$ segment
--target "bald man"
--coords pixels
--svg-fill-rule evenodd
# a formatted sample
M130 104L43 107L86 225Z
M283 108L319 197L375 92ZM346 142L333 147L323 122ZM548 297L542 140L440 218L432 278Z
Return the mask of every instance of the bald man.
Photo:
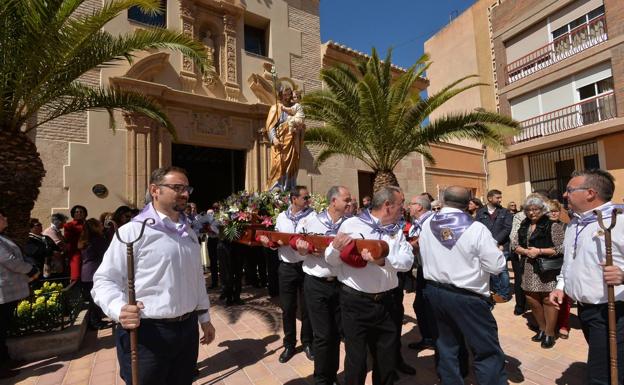
M491 312L492 307L489 283L490 275L500 273L505 266L505 259L490 231L482 224L473 220L466 212L471 193L463 187L453 186L446 189L443 195L443 207L422 225L419 241L424 277L426 281L425 294L431 306L438 328L438 336L436 343L439 356L438 373L443 384L464 384L458 354L464 339L474 354L474 370L478 383L492 385L508 383L504 368L505 356L499 344L496 321Z

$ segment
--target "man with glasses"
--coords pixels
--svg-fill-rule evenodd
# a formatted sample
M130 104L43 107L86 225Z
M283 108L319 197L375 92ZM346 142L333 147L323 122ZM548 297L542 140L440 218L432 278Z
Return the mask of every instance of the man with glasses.
M340 291L340 285L336 277L335 269L325 261L324 256L317 253L309 253L309 243L300 238L296 243L299 254L305 256L303 263L303 270L305 274L304 287L306 302L314 336L314 382L318 385L331 385L335 383L339 366L340 340L340 309L339 305ZM343 186L334 186L329 189L326 196L330 206L320 213L308 215L300 221L300 228L308 233L331 236L335 236L343 222L347 219L347 210L353 203L349 190Z
M557 283L557 287L550 295L549 299L558 307L563 303L564 293L578 303L578 314L585 338L589 346L587 368L587 384L610 384L607 306L607 285L615 285L615 297L618 374L618 384L624 383L624 285L624 215L617 218L615 228L611 231L613 266L605 266L605 234L598 224L595 210L602 212L604 224L608 226L614 220L612 216L613 208L622 207L611 202L615 187L613 175L603 170L587 170L573 172L564 194L570 209L574 212L572 220L566 229L564 244L564 262Z
M314 360L312 347L313 335L311 323L307 313L305 298L303 294L304 276L302 263L305 258L288 245L282 245L277 248L281 263L278 268L279 292L282 311L284 337L284 350L279 357L279 362L284 363L290 360L295 355L296 335L296 316L298 299L301 312L301 340L306 357L310 360ZM289 233L296 233L301 232L300 222L315 211L309 207L310 197L306 186L297 186L290 194L290 205L287 210L279 214L276 220L275 231ZM266 248L270 246L268 237L263 236L260 240Z
M395 382L398 362L396 342L401 331L395 322L395 306L393 291L398 285L397 272L408 271L412 268L413 260L412 246L408 243L399 224L404 204L404 195L398 187L386 186L375 193L371 202L370 210L363 210L360 216L347 219L342 225L338 234L325 252L325 261L335 267L338 279L341 283L340 304L346 351L345 366L345 383L351 385L364 385L367 373L367 352L370 351L373 361L373 372L372 376L374 384L391 384ZM347 260L353 259L353 252L348 250L353 247L352 237L387 241L390 251L386 258L375 260L366 249L359 256L363 266L357 267L344 263L343 258Z
M140 384L192 384L195 371L199 343L208 344L215 338L215 331L210 321L210 304L205 285L198 239L182 213L186 207L192 189L184 170L176 167L165 167L153 171L150 178L149 190L152 200L132 221L119 228L121 239L130 241L138 238L143 221L151 217L155 223L147 225L142 238L134 244L136 306L127 304L127 264L126 245L114 237L102 263L93 277L94 285L91 293L95 301L110 318L117 322L115 337L121 376L127 384L131 383L131 356L128 330L138 328L138 351ZM204 335L200 341L197 325L198 321Z

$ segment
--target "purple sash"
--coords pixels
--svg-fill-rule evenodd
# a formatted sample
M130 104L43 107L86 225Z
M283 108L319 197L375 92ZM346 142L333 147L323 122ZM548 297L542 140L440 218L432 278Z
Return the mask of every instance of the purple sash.
M153 203L148 203L137 216L132 219L133 222L138 222L142 223L145 219L151 218L155 221L153 225L147 224L152 228L159 231L173 235L178 235L182 237L188 237L190 228L189 223L184 213L180 213L180 222L185 225L182 227L178 227L172 222L163 222L153 206Z
M326 209L325 210L319 213L317 217L320 222L327 228L325 235L336 235L342 223L344 222L345 218L344 216L340 218L334 224Z
M449 213L438 213L434 215L430 221L430 228L433 234L440 243L449 250L451 250L466 230L474 221L471 216L463 212L451 212Z
M597 215L593 211L588 214L584 216L575 213L573 216L572 223L576 223L579 226L587 226L587 225L597 221ZM609 202L602 207L598 210L601 211L603 220L611 218L613 209L619 209L624 210L624 205L613 204L612 202Z
M413 220L412 223L412 227L410 230L410 236L418 236L422 230L422 226L426 219L427 219L433 215L433 211L427 211L419 218Z
M312 208L308 207L305 209L300 211L293 215L291 211L291 206L289 206L287 210L285 212L286 217L293 223L294 229L296 232L296 228L299 221L314 211Z
M373 233L379 233L379 239L381 239L383 235L387 235L391 236L395 234L403 228L397 223L394 223L383 225L373 219L368 209L364 209L358 217L360 220L372 228Z

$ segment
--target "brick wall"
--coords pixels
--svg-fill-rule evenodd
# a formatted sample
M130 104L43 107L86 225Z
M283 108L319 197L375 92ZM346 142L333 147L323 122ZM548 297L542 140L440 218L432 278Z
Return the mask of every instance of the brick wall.
M620 44L611 49L612 58L611 61L617 107L617 115L624 118L624 44ZM624 1L620 0L604 0L605 13L608 31L608 38L613 39L624 34L624 5Z
M39 139L87 143L87 112L82 112L74 114L63 116L42 125L37 128L36 133L36 138ZM88 72L79 79L89 86L98 86L100 83L100 70L93 70ZM41 119L46 116L46 110L44 107L38 117Z
M299 8L289 5L288 10L288 19L289 27L298 30L302 32L301 36L302 40L301 56L291 54L290 59L291 77L295 79L303 80L305 87L305 92L321 88L321 82L319 78L319 72L321 68L320 37L320 21L318 13L318 7L314 8L309 5L307 7Z
M61 117L42 125L37 128L36 139L87 143L87 112L82 112ZM87 0L81 4L74 14L75 16L80 17L90 15L101 7L101 0ZM100 70L92 70L83 75L79 80L90 86L98 86L100 83ZM39 118L44 117L46 111L44 107L39 115Z

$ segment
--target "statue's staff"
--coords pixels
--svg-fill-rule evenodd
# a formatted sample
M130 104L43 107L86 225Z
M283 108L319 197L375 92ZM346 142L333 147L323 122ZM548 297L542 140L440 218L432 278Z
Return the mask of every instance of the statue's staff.
M277 86L278 79L275 65L274 64L271 68L271 74L272 78L274 95L275 103L275 110L273 118L271 120L275 119L277 126L277 122L279 122L279 116L281 112L279 109L279 101L280 103ZM275 137L279 142L279 138L277 136L277 131L276 129ZM269 134L269 132L267 132L267 137Z
M607 288L608 300L608 329L609 341L610 363L610 381L612 385L618 385L617 346L616 323L615 297L613 285L609 284ZM613 266L611 230L615 227L617 215L622 212L621 209L614 208L612 212L610 225L608 227L604 225L602 213L600 210L594 210L594 213L597 217L598 224L605 234L605 247L606 257L605 266Z
M113 226L116 236L120 243L126 244L127 249L127 271L128 293L128 305L136 306L134 266L134 243L141 239L144 233L145 228L147 224L151 225L155 223L154 218L148 218L143 221L138 237L131 241L126 241L122 240L116 224L113 220L106 223ZM138 332L137 327L129 330L131 357L132 385L139 385L139 374L138 351Z

